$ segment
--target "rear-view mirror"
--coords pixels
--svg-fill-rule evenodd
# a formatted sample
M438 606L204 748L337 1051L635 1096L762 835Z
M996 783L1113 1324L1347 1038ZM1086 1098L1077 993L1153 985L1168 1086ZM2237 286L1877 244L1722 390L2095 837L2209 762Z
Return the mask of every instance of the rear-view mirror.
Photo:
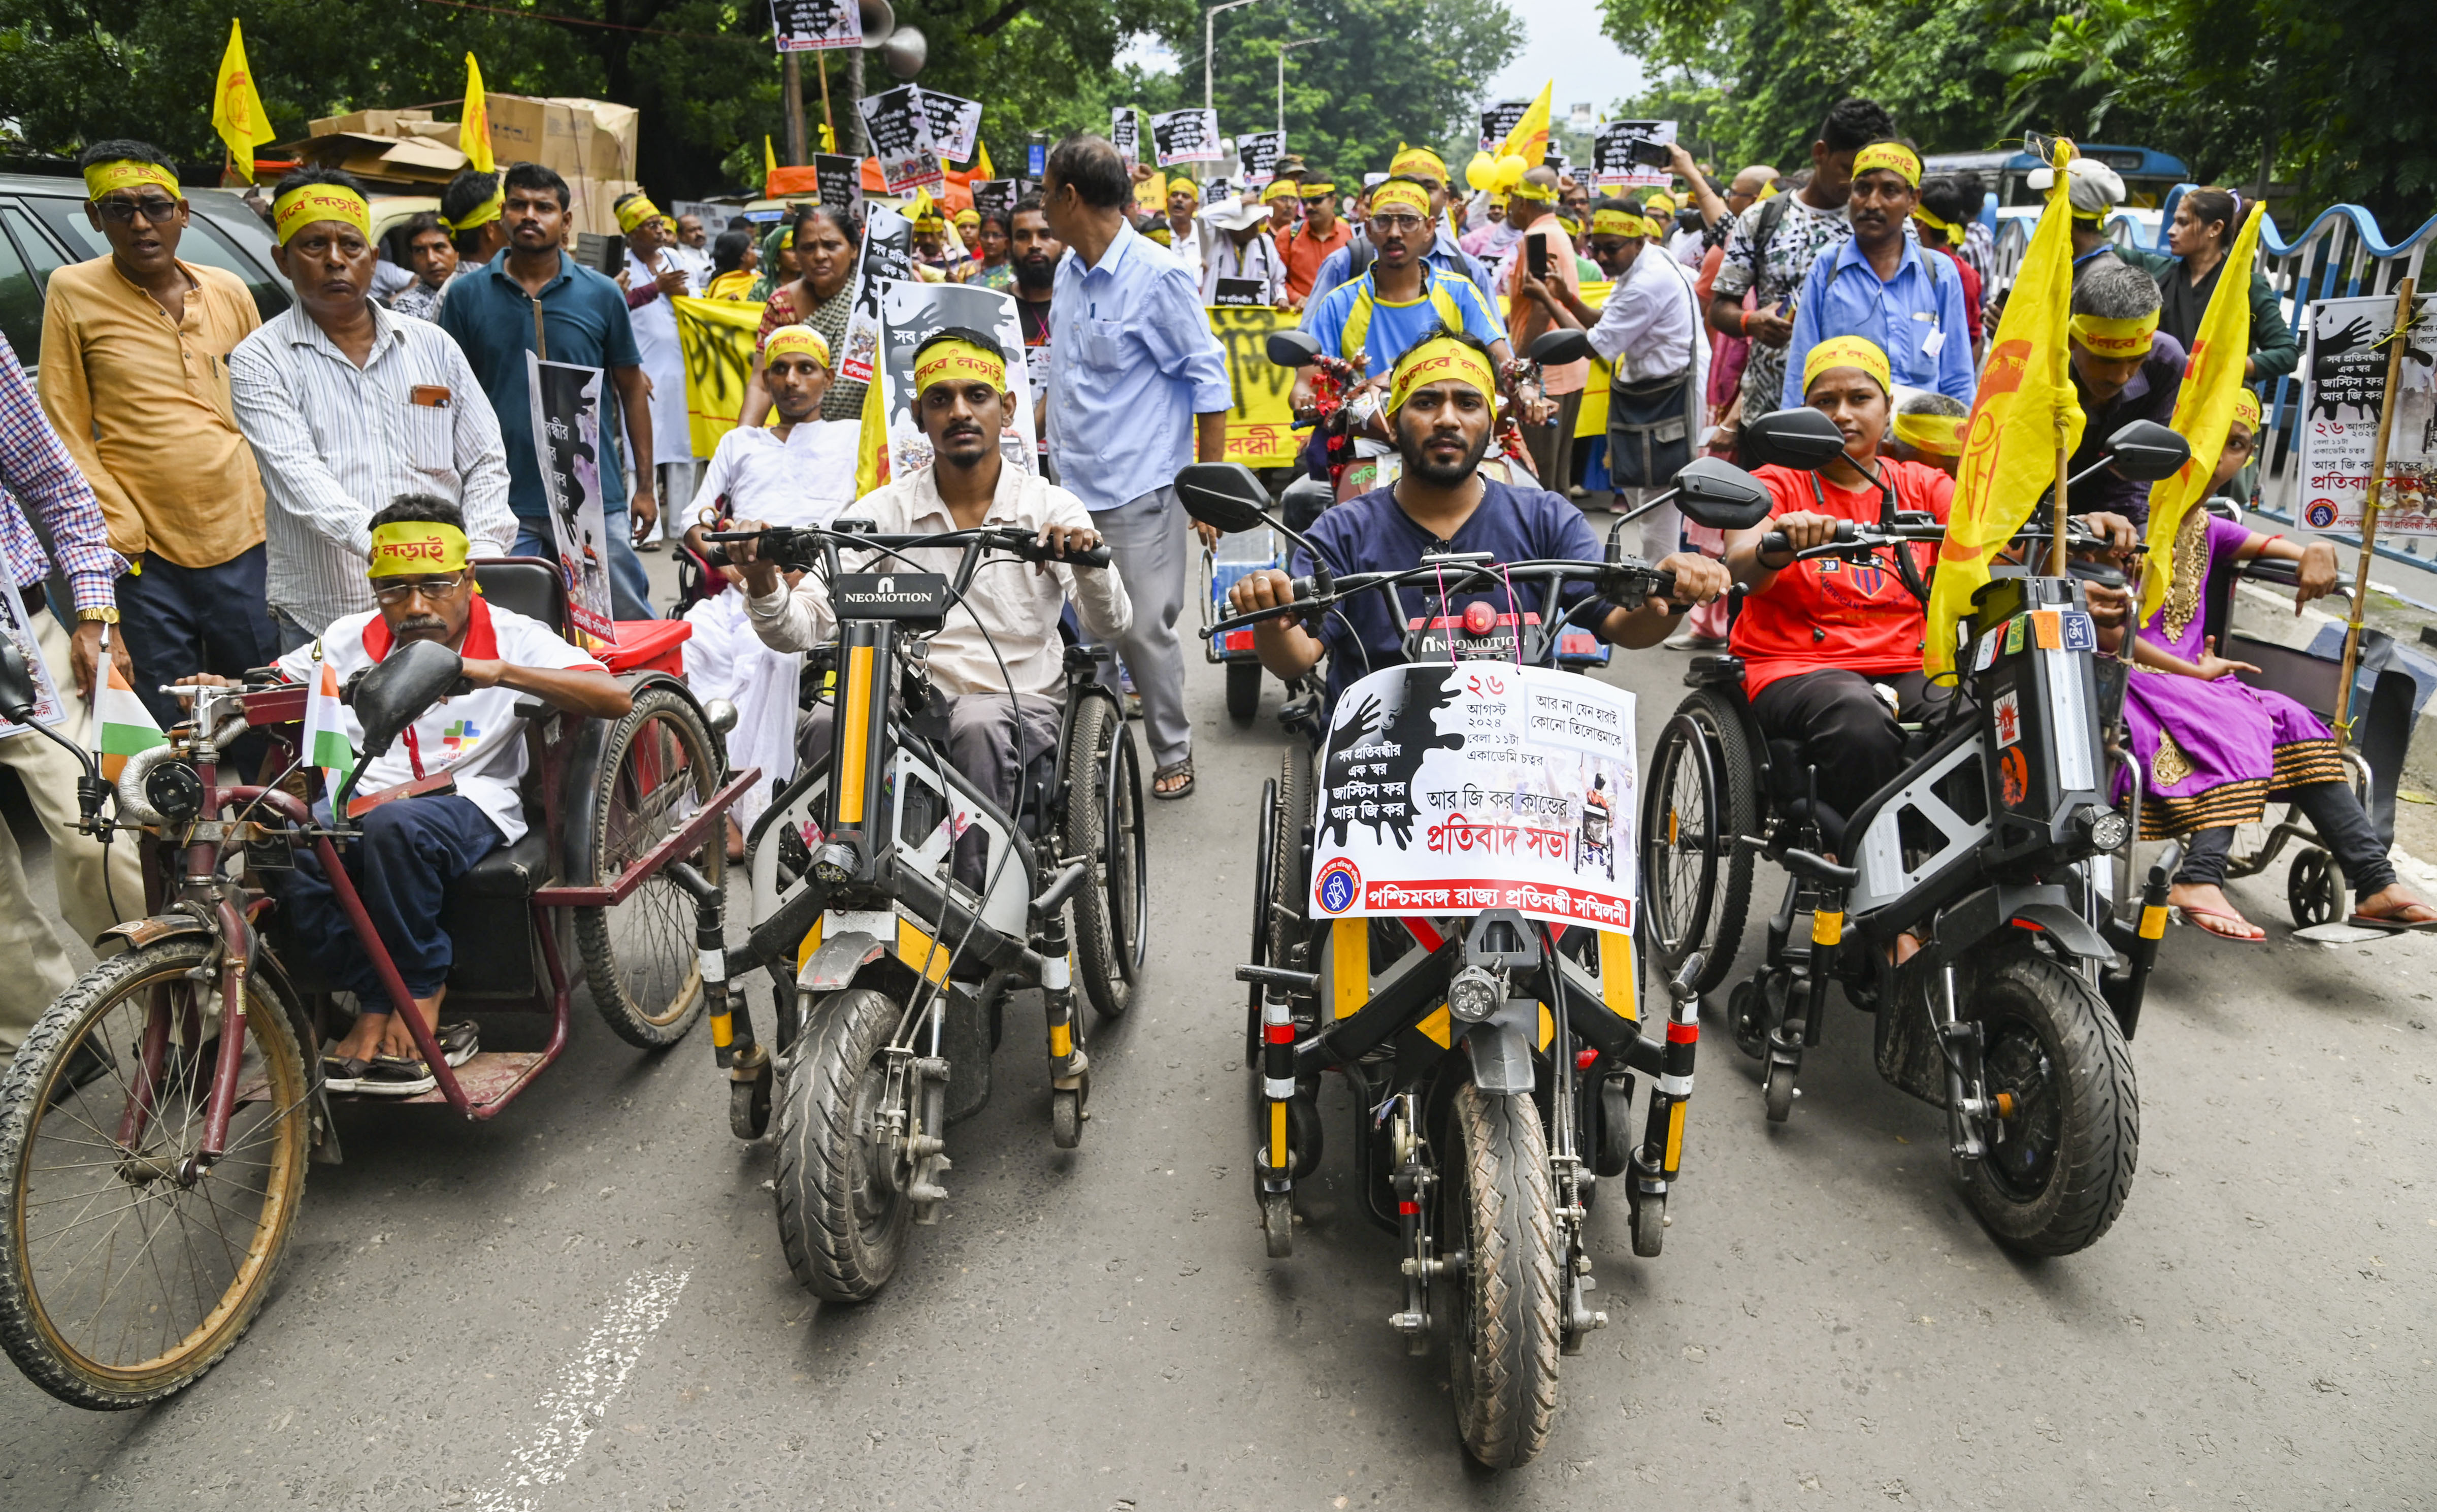
M412 641L395 645L388 656L355 681L351 702L364 734L365 755L377 756L386 751L395 739L437 700L448 694L463 675L460 656L436 641Z
M1264 523L1263 512L1270 501L1267 490L1251 468L1242 464L1222 462L1190 464L1178 473L1175 485L1185 509L1192 519L1228 534L1249 531Z
M1271 331L1264 341L1265 354L1270 361L1280 366L1298 367L1313 363L1323 352L1320 344L1312 335L1300 329L1286 328Z
M1688 464L1676 476L1677 506L1686 517L1707 528L1724 531L1747 530L1768 518L1774 500L1764 485L1745 471L1719 458L1700 457Z
M1845 456L1844 437L1834 422L1821 411L1806 407L1775 411L1745 426L1744 435L1748 450L1759 463L1814 471Z
M0 634L0 714L20 725L30 723L38 696L35 680L27 661L11 637Z
M2117 431L2107 442L2114 471L2131 482L2154 482L2173 476L2192 455L2186 438L2155 421L2134 420Z
M1562 365L1587 359L1591 352L1587 334L1577 329L1552 329L1543 333L1530 343L1528 350L1530 358L1534 361L1546 365Z

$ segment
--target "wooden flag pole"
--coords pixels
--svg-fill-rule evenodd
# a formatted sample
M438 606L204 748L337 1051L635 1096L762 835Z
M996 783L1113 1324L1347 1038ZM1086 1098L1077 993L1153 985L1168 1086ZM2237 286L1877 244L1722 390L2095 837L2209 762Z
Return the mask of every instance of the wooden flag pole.
M827 77L826 59L826 49L816 52L816 65L818 69L825 127L828 141L833 144L835 140L834 123Z
M2065 443L2066 428L2060 416L2057 428L2055 493L2052 513L2052 551L2049 575L2060 578L2067 576L2069 572L2066 549L2067 488L2069 474L2069 454Z
M2414 309L2415 280L2408 275L2399 284L2381 403L2381 408L2364 505L2354 590L2341 659L2341 673L2333 725L2339 747L2349 744L2349 711L2362 634L2369 576L2375 558L2375 546L2402 360Z

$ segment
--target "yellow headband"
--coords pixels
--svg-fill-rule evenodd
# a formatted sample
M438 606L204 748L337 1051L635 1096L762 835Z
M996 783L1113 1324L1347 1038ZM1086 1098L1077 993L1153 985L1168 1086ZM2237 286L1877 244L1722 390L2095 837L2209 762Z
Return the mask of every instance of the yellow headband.
M1873 169L1893 171L1909 185L1918 190L1922 173L1921 160L1914 149L1898 142L1880 142L1866 146L1856 154L1853 167L1854 178Z
M1444 335L1411 347L1394 365L1388 410L1392 413L1401 410L1413 390L1429 383L1451 381L1470 384L1489 399L1495 396L1495 378L1488 360L1472 347Z
M806 325L796 324L775 327L764 342L763 349L765 367L785 356L809 357L825 370L832 366L832 355L828 343L820 333Z
M998 392L1006 392L1006 365L1002 359L966 340L954 339L927 347L917 361L914 377L917 395L939 381L987 381Z
M1892 382L1890 364L1883 349L1873 343L1859 336L1845 335L1819 342L1807 355L1803 369L1803 391L1806 396L1821 373L1834 368L1850 367L1861 370L1887 393L1891 394Z
M308 184L278 195L273 203L273 221L278 242L284 247L306 225L327 220L339 221L353 227L360 237L370 237L369 203L360 193L342 185L327 184Z
M1198 202L1198 186L1192 180L1180 177L1171 179L1167 186L1168 197L1181 193Z
M1307 199L1324 197L1333 195L1336 191L1336 186L1333 183L1318 182L1305 182L1300 186L1300 194L1302 198Z
M622 234L630 235L640 226L660 218L662 212L646 197L638 195L616 207L615 217Z
M1560 210L1553 218L1559 227L1570 237L1579 237L1583 231L1580 223Z
M913 224L918 231L935 231L943 230L946 223L938 214L925 214L914 220Z
M1616 236L1638 238L1647 235L1647 223L1643 218L1627 211L1613 209L1599 209L1593 211L1589 230L1593 236Z
M2263 413L2259 396L2247 387L2236 392L2234 422L2255 431L2259 427Z
M1896 439L1916 450L1942 457L1957 457L1962 452L1962 431L1967 416L1900 413L1894 418L1893 431Z
M1950 243L1959 244L1964 240L1966 233L1964 227L1942 218L1918 204L1911 213L1911 218L1925 226L1941 234Z
M452 222L445 217L437 218L441 225L452 234L467 231L499 219L503 212L504 199L503 187L495 187L493 195L470 211L464 220Z
M1392 174L1420 176L1427 174L1445 183L1447 170L1443 160L1433 151L1425 147L1401 147L1392 158L1390 168Z
M970 222L977 225L981 219L978 210L969 207L957 211L954 219L956 224L961 228Z
M1539 185L1528 180L1517 182L1508 192L1511 197L1543 203L1553 202L1557 197L1556 186Z
M1300 197L1299 185L1292 180L1278 179L1264 187L1261 196L1262 203L1272 203L1282 200L1296 199Z
M184 199L174 173L159 165L125 160L95 163L82 171L90 199L97 201L110 192L149 184L161 187L173 199Z
M1426 220L1430 217L1428 195L1418 185L1408 183L1387 183L1375 187L1371 197L1371 212L1375 217L1382 215L1392 206L1401 206Z
M402 521L384 524L372 530L368 577L402 576L424 572L461 571L467 565L469 540L460 528L441 523L422 521Z
M1678 207L1671 197L1663 193L1657 193L1647 197L1643 202L1644 211L1653 215L1663 216L1673 216Z
M2074 338L2096 357L2113 360L2147 356L2159 324L2159 311L2153 310L2139 319L2110 319L2076 313L2070 317L2069 328Z

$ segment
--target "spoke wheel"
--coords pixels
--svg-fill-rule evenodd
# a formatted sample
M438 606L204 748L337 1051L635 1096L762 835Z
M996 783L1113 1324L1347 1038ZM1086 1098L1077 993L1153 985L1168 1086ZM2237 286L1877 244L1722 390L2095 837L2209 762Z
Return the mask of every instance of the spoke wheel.
M1077 712L1065 764L1066 810L1061 828L1063 853L1091 863L1095 883L1078 894L1072 907L1083 991L1101 1016L1117 1017L1129 1009L1147 952L1144 925L1148 904L1148 878L1142 785L1134 741L1113 699L1088 693Z
M631 712L614 725L605 747L589 842L596 880L605 886L694 816L716 791L724 770L718 745L692 703L669 687L647 687L636 695ZM705 1004L695 941L695 905L693 898L662 873L656 873L618 905L573 910L575 931L595 1006L617 1035L640 1048L660 1049L682 1040ZM725 884L725 839L715 825L700 850L682 857L716 887Z
M0 1082L0 1206L9 1227L0 1248L0 1343L33 1382L68 1403L99 1410L134 1408L176 1393L212 1367L246 1331L271 1289L301 1201L309 1137L308 1072L286 1006L265 974L249 974L245 1051L222 1160L198 1172L186 1161L199 1148L219 1046L217 992L186 977L209 960L210 941L185 935L112 958L86 974L39 1020ZM139 1096L151 1110L140 1122L128 1117ZM160 1072L146 1074L149 1031Z
M1659 737L1643 800L1639 839L1646 919L1662 973L1669 976L1696 949L1708 956L1695 990L1711 992L1730 976L1748 915L1754 853L1736 839L1757 832L1760 822L1755 786L1757 772L1738 708L1712 690L1699 690L1685 700Z
M900 1006L881 993L853 988L833 994L814 1009L798 1054L781 1081L774 1193L782 1250L798 1280L823 1301L859 1303L884 1288L902 1258L913 1204L905 1194L913 1173L886 1125L887 1042L901 1015Z
M1558 1260L1545 1144L1537 1114L1529 1097L1485 1094L1468 1082L1458 1089L1450 1111L1454 1169L1447 1172L1441 1207L1443 1255L1464 1254L1466 1264L1448 1284L1450 1305L1441 1310L1447 1323L1451 1388L1460 1434L1470 1455L1490 1468L1520 1467L1543 1449L1554 1413L1560 1353Z

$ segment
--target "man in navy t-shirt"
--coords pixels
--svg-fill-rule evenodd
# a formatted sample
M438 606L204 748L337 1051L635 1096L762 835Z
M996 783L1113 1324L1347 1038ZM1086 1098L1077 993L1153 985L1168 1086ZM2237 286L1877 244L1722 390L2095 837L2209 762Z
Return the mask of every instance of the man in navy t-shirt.
M1411 345L1395 365L1390 392L1390 423L1404 466L1398 483L1327 509L1308 534L1339 574L1415 568L1426 553L1486 553L1499 562L1557 558L1600 561L1603 549L1577 507L1556 493L1491 481L1477 472L1493 433L1495 380L1488 353L1476 338L1440 328ZM1329 613L1317 633L1288 618L1262 622L1254 630L1254 648L1264 667L1283 679L1301 676L1329 654L1328 700L1371 671L1402 662L1406 621L1424 612L1418 586L1395 605L1384 590L1358 595ZM1593 603L1574 620L1612 642L1634 648L1657 643L1667 632L1672 607L1709 602L1727 590L1730 580L1720 563L1681 552L1656 564L1676 575L1673 601L1651 600L1636 609ZM1293 592L1289 572L1267 570L1249 574L1231 589L1231 607L1239 614L1289 603ZM1551 617L1540 585L1516 581L1512 612ZM1511 611L1502 587L1452 596L1450 613L1480 600L1501 615ZM1587 580L1564 583L1555 607L1571 607L1595 595ZM1312 570L1308 555L1299 550L1289 566L1300 574Z

